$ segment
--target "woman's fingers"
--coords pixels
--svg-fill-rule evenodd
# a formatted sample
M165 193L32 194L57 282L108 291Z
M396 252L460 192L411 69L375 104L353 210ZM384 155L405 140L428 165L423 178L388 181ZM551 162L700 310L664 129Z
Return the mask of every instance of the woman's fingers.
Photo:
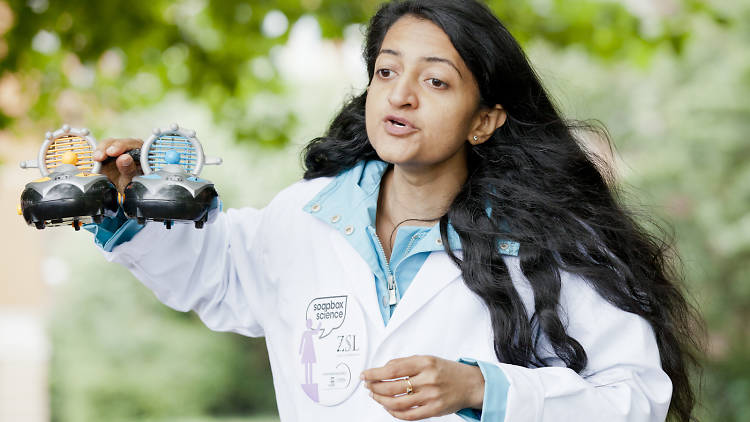
M128 154L123 154L116 158L116 165L118 170L122 176L133 178L138 172L136 164L132 156Z
M126 138L128 139L106 139L100 142L94 152L93 157L95 161L102 162L101 173L108 177L111 182L117 187L118 191L123 192L125 188L134 176L140 174L139 163L135 162L132 157L125 152L140 148L143 143L140 139Z
M396 418L403 420L409 420L409 421L426 419L434 416L441 415L438 411L438 407L432 404L428 404L403 410L390 410L386 409L390 414Z
M383 396L373 393L372 398L377 402L383 406L385 410L398 419L407 420L419 420L447 413L440 412L441 401L426 391L421 392L397 397Z
M362 372L362 379L366 381L375 381L390 380L418 374L428 363L427 361L434 358L430 356L410 356L412 357L399 358L391 360L382 367L369 369Z
M130 150L140 148L144 142L140 139L128 138L119 138L117 139L106 139L100 142L94 152L93 157L95 161L103 161L110 157L117 157Z
M416 394L416 393L394 397L390 395L382 395L372 392L371 397L389 411L401 411L410 409L416 406L423 405L427 401L423 394Z
M412 387L412 393L416 393L418 391L419 381L419 375L408 378L408 384L406 379L401 379L389 381L371 381L366 383L366 387L375 394L386 396L394 396L404 394L408 392L408 386Z

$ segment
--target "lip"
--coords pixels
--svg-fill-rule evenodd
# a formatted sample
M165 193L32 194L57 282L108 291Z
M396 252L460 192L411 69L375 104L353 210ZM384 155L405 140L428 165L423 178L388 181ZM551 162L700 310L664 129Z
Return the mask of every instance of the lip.
M419 130L408 120L404 118L392 115L389 115L384 118L384 124L386 132L391 135L396 136L405 136L413 133Z

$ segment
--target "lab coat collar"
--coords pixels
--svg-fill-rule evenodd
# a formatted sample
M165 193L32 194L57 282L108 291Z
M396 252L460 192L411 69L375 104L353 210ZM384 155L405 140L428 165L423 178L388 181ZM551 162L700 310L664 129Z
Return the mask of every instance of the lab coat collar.
M368 226L375 226L377 201L382 177L390 165L385 162L376 160L358 162L354 167L339 174L321 191L303 207L304 211L314 216L325 223L337 228L345 234L347 226L355 230L361 230ZM367 234L363 231L345 236L371 266L378 266L377 256L364 250L371 249L369 239L365 239ZM442 249L442 240L438 241L441 236L438 222L436 223L426 235L424 241L417 244L412 253L427 252ZM448 239L452 250L461 250L461 238L449 222L447 229Z

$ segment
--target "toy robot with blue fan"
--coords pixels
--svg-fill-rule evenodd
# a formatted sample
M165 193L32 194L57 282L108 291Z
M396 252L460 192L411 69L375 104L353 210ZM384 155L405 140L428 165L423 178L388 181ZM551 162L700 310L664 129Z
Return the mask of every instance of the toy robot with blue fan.
M184 130L174 123L166 130L154 129L153 134L143 145L140 152L140 164L144 175L134 177L124 190L124 198L122 205L125 213L128 217L137 219L143 225L147 220L163 222L168 230L175 222L193 222L196 228L202 228L208 217L208 211L217 205L218 195L212 183L198 177L204 165L218 165L223 161L219 158L206 158L194 131Z

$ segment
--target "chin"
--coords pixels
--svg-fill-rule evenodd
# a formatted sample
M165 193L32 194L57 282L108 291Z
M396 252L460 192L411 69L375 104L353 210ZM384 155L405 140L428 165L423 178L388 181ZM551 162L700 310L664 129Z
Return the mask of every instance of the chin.
M407 154L402 151L397 151L381 148L375 148L377 154L380 159L385 162L396 165L408 164L414 158Z
M408 164L415 161L418 157L414 145L409 145L410 141L403 139L381 139L374 142L371 140L372 145L381 160L393 164Z

